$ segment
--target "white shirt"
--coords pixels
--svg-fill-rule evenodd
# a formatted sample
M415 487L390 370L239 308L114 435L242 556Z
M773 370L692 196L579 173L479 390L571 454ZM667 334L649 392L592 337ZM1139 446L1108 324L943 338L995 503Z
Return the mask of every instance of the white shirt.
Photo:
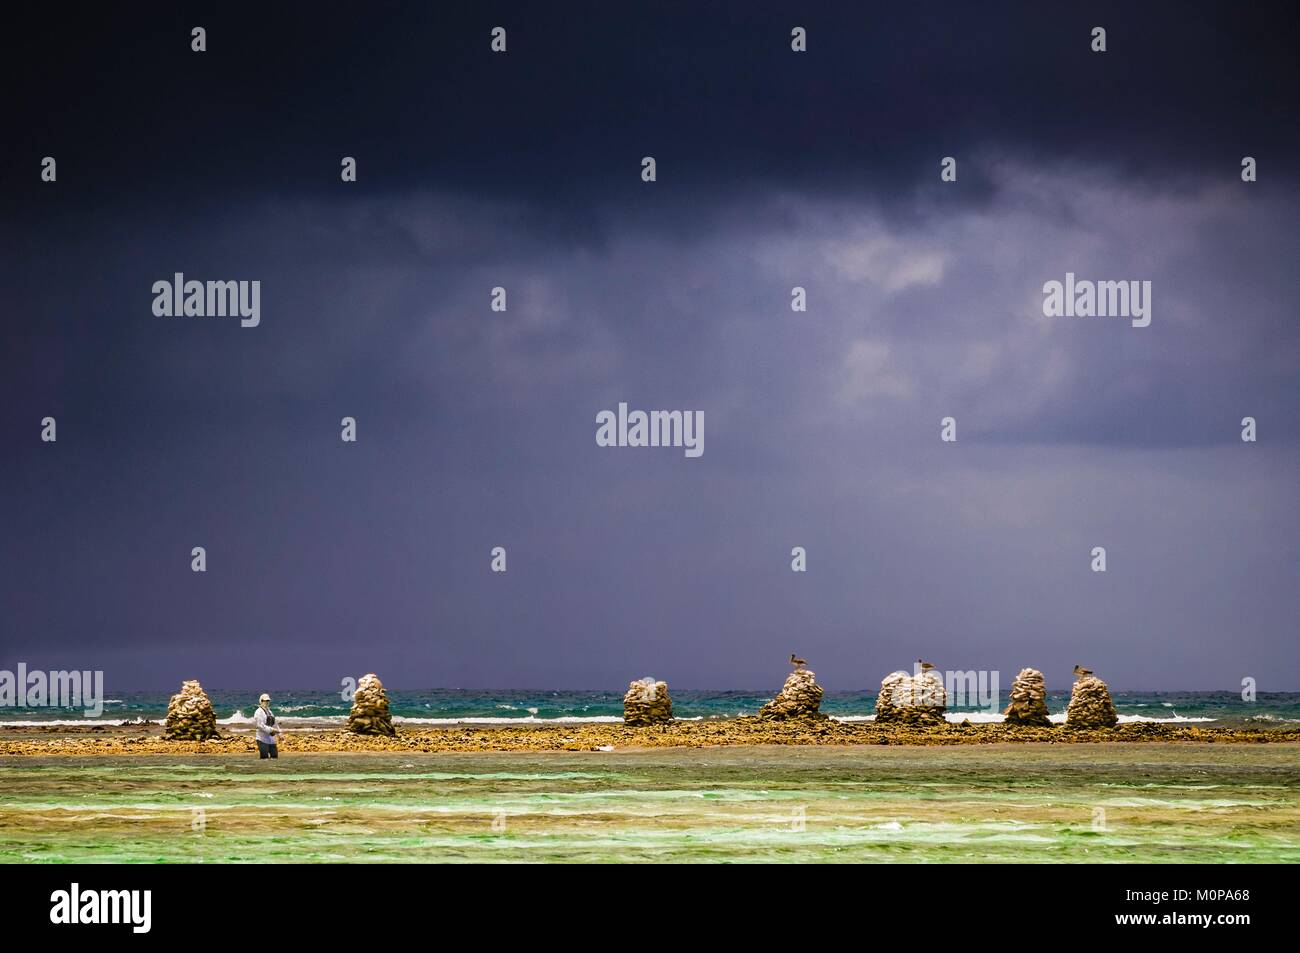
M278 726L274 726L268 727L266 722L269 712L268 708L264 708L259 704L255 714L256 735L256 739L261 742L272 744L276 743L275 734L279 732Z

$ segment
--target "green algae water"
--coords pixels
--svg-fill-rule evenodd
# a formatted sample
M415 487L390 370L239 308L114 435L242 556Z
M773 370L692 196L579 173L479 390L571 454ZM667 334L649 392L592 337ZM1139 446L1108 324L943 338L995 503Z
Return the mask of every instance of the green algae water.
M844 748L778 747L610 752L287 755L276 761L230 756L77 758L11 758L0 760L0 860L7 862L818 862L1300 862L1300 747L1292 745L1152 745L1025 745L970 748Z

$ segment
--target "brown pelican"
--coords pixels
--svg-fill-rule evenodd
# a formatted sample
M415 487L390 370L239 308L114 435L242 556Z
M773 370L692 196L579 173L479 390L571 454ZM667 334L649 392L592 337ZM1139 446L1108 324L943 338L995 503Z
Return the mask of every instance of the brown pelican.
M1093 671L1082 667L1076 664L1073 669L1073 673L1076 678L1076 680L1093 675Z
M802 670L807 663L806 659L799 658L793 653L790 654L790 663L795 666L796 670Z

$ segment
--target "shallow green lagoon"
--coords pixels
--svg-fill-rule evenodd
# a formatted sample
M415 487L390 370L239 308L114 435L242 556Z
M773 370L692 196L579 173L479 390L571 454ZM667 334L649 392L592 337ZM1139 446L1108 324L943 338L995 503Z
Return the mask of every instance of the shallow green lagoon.
M557 861L1295 862L1300 860L1300 748L1291 745L1113 746L1080 745L947 748L749 748L631 752L286 756L272 763L246 757L0 758L0 859L8 862Z

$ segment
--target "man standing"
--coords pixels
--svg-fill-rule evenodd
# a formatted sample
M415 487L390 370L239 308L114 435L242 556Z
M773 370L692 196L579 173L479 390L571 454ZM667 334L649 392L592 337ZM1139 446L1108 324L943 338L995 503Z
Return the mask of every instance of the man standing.
M262 759L278 757L277 746L277 736L281 733L281 729L276 725L276 719L270 709L270 696L264 692L259 698L259 706L255 714L256 738L259 754Z

